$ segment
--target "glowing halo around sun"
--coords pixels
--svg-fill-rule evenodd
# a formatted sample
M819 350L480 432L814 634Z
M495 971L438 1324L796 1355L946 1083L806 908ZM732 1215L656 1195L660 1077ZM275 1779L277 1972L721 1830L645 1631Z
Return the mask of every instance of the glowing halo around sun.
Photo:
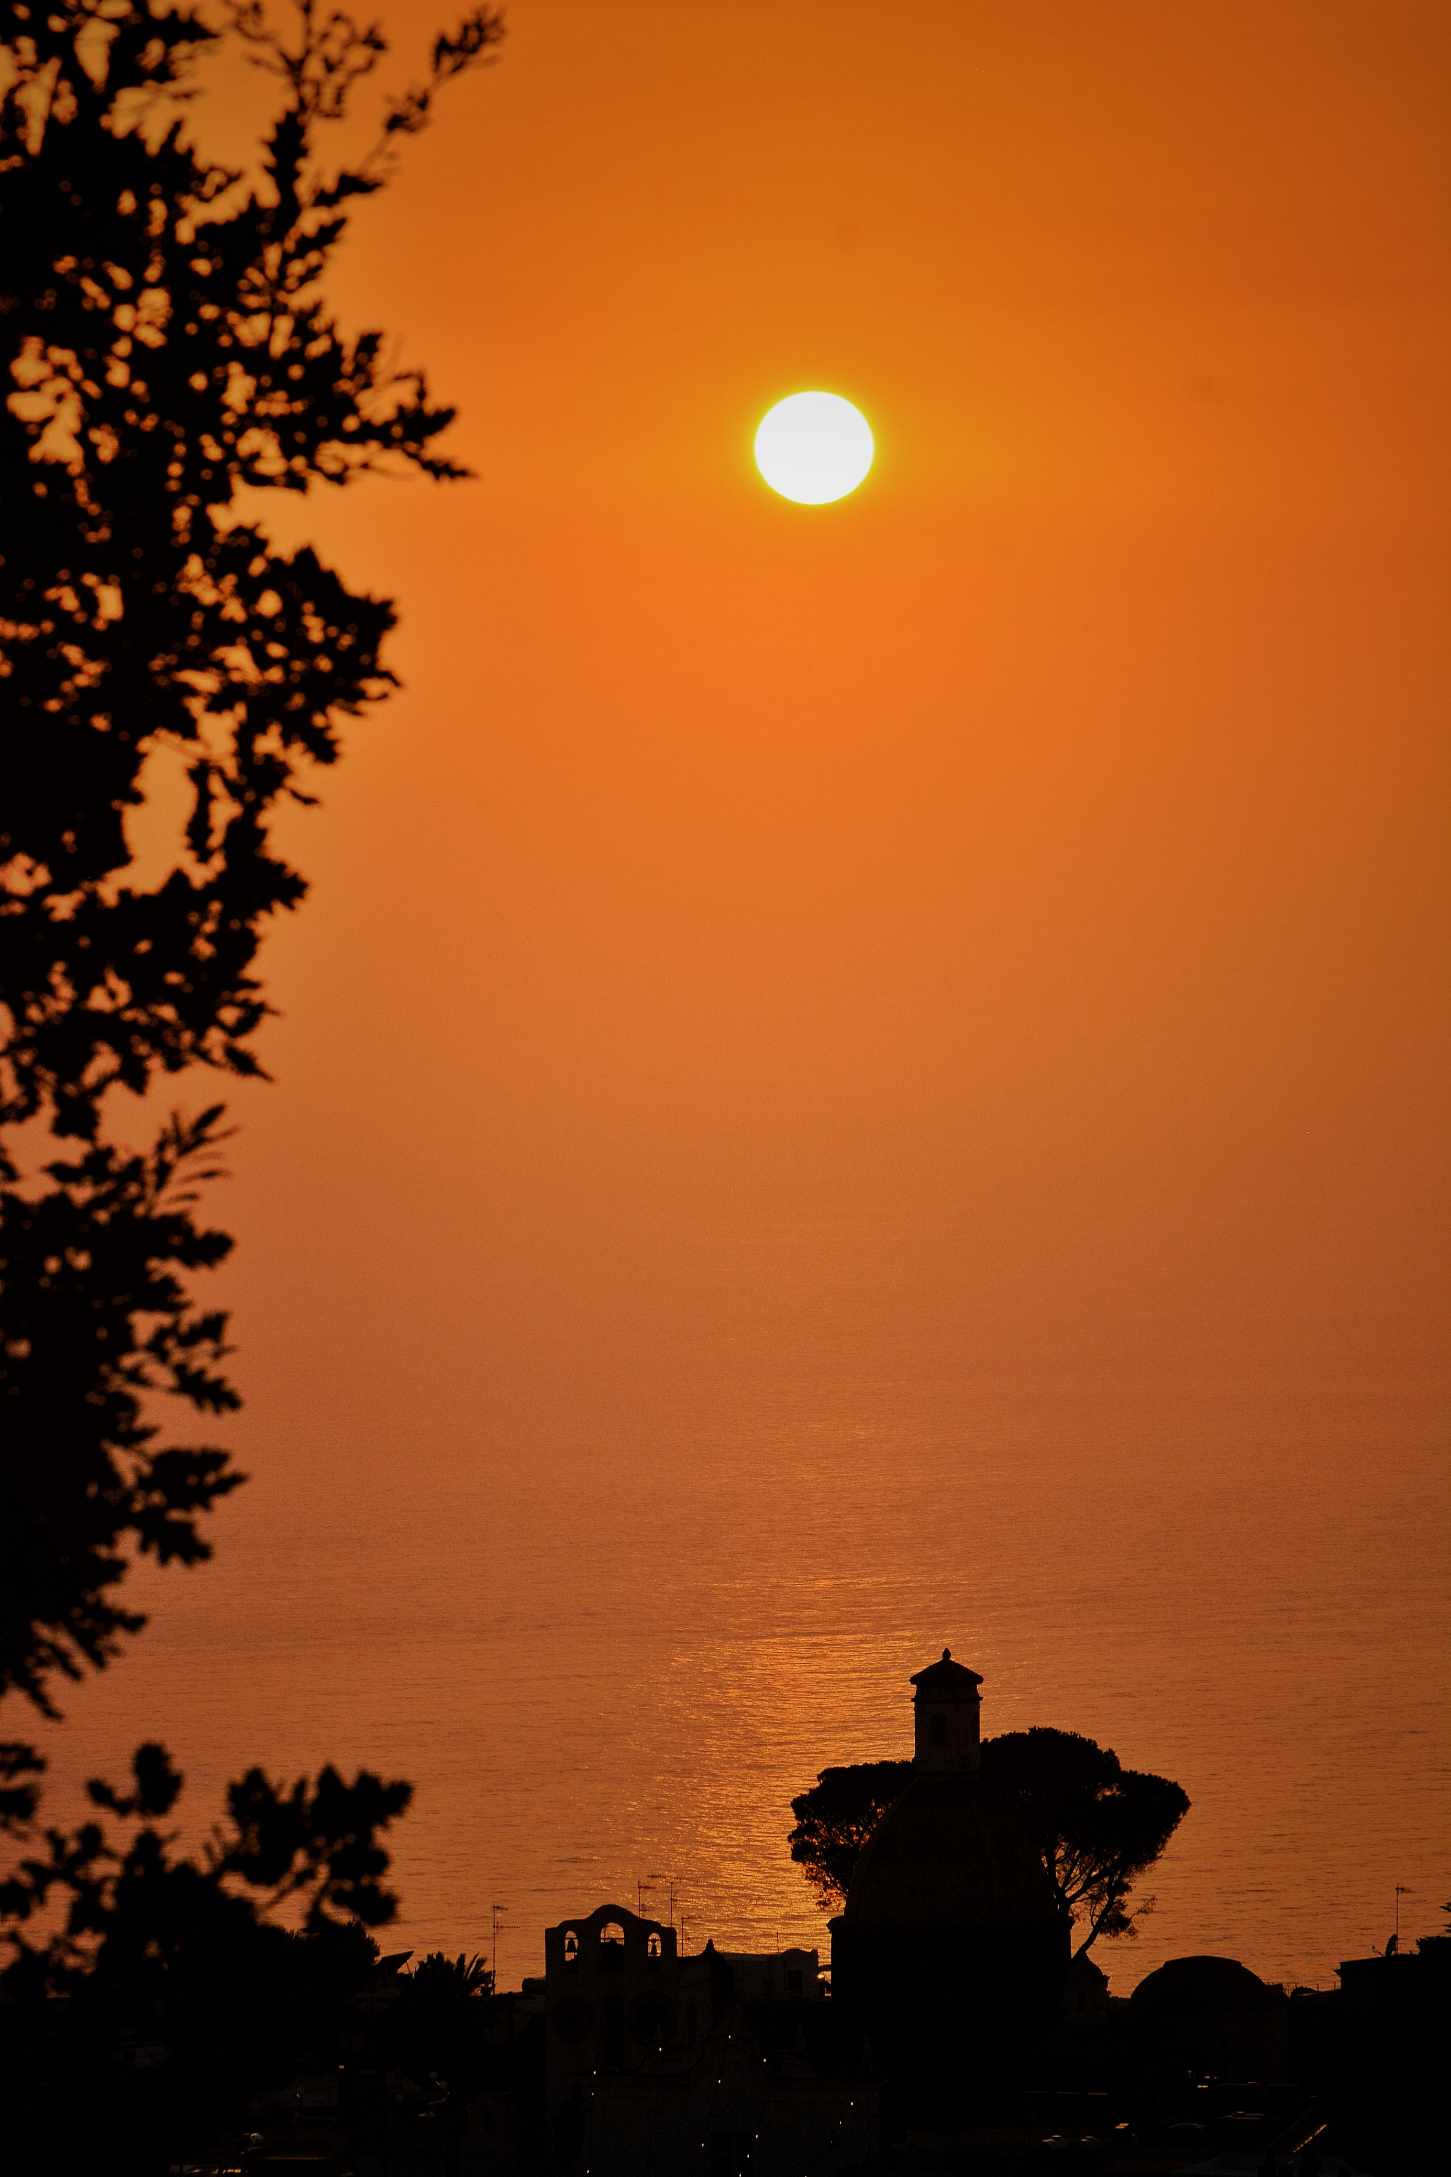
M799 391L778 401L763 417L754 436L755 463L764 481L780 495L799 504L818 505L837 501L857 489L871 469L875 452L872 432L864 416L849 400L824 390Z

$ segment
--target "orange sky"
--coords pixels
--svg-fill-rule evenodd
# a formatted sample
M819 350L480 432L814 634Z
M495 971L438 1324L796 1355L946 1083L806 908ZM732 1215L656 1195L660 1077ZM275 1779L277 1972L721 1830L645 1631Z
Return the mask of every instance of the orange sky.
M781 1846L787 1800L821 1761L896 1751L906 1673L948 1639L990 1676L993 1728L1065 1724L1182 1778L1196 1801L1143 1953L1220 1947L1295 1974L1384 1936L1395 1883L1438 1897L1445 1524L1447 803L1448 10L1440 6L1096 0L515 1L501 64L461 85L347 244L336 299L456 400L470 486L384 485L269 510L399 607L401 696L349 732L347 759L289 833L313 895L268 941L273 1087L233 1088L235 1178L215 1208L241 1245L220 1279L247 1407L228 1434L255 1480L218 1514L215 1568L137 1580L156 1625L78 1714L90 1761L162 1732L206 1796L243 1762L369 1761L421 1788L399 1860L409 1943L479 1944L490 1898L510 1898L522 1970L542 1924L655 1866L696 1885L696 1928L772 1941L802 1903ZM834 508L788 506L750 468L754 423L780 393L818 384L857 400L878 436L869 484ZM221 154L236 153L261 80L223 69L195 121ZM403 76L427 42L418 0L388 0Z
M1402 1368L1433 1319L1445 1226L1445 781L1447 14L1440 6L746 5L516 2L501 65L459 88L387 197L362 211L340 283L348 314L395 330L462 412L455 443L478 483L372 489L304 511L349 574L400 599L403 696L364 726L296 843L315 894L270 949L279 1089L248 1101L232 1211L246 1246L232 1279L250 1392L277 1428L299 1386L385 1443L403 1419L515 1411L542 1367L595 1396L590 1354L670 1357L673 1325L708 1305L714 1222L826 1216L872 1277L875 1210L905 1218L913 1256L882 1305L1029 1358L1043 1338L1174 1365L1223 1332L1302 1356ZM787 506L754 479L749 436L773 396L819 383L859 401L879 439L869 486L832 509ZM384 10L409 65L412 4Z

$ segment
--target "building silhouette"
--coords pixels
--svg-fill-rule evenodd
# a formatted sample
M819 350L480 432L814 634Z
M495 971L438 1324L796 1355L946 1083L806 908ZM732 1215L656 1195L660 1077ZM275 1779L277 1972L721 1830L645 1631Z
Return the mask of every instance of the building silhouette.
M699 1954L681 1956L675 1928L608 1902L546 1929L544 1978L525 1981L522 2000L543 2020L545 2127L548 2153L556 2167L637 2173L699 2171L707 2177L772 2177L808 2167L824 2175L858 2166L875 2147L880 2104L857 2041L842 2030L821 1976L817 1951L792 1948L773 1953L724 1953L709 1942Z
M940 1659L913 1676L914 1750L911 1779L860 1855L841 1914L831 1921L833 1995L836 2006L863 2031L885 2081L889 2118L951 2129L982 2116L1019 2081L1024 2059L1061 2013L1069 1933L1039 1852L1015 1809L986 1785L980 1763L980 1674L958 1663L945 1648Z

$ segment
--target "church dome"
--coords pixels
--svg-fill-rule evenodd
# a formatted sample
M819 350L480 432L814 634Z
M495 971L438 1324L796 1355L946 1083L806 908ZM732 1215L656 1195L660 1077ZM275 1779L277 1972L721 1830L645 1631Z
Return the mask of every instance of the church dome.
M1266 1983L1238 1961L1217 1955L1197 1955L1169 1960L1141 1981L1128 1999L1129 2023L1141 2046L1162 2060L1222 2076L1264 2078L1282 2075L1286 2059L1287 2009L1282 1993Z
M858 1860L847 1894L844 1919L855 1929L998 1931L1057 1925L1057 1900L1042 1864L1015 1811L997 1799L981 1777L979 1731L981 1675L955 1660L945 1647L940 1659L912 1676L915 1746L911 1777L901 1797L886 1812Z
M1237 1960L1212 1954L1201 1954L1170 1959L1146 1976L1134 1989L1129 2000L1137 2013L1146 2016L1170 2013L1214 2013L1259 2008L1274 2002L1274 1992L1259 1977Z
M984 1780L980 1766L980 1674L955 1661L947 1651L912 1677L915 1750L906 1788L885 1813L856 1861L842 1913L832 1923L833 1996L847 2016L862 2022L899 2121L952 2132L997 2104L1019 2078L1029 2053L1059 2016L1067 1957L1067 1928L1050 1879L1017 1811Z
M927 1931L1008 1930L1056 1925L1058 1904L1039 1857L1012 1811L997 1805L977 1772L919 1770L886 1814L860 1856L847 1893L844 1916L849 1925Z

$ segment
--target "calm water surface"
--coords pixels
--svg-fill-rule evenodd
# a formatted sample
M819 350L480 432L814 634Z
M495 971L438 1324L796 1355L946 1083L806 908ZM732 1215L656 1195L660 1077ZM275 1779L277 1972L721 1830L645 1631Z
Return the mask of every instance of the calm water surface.
M637 1397L627 1352L593 1386L545 1384L509 1425L413 1445L305 1433L288 1461L268 1453L260 1415L252 1484L226 1509L214 1566L152 1584L157 1619L124 1665L76 1700L56 1759L104 1767L144 1733L163 1733L187 1768L198 1819L245 1762L298 1773L328 1756L414 1779L418 1796L397 1843L398 1945L488 1950L493 1905L503 1905L500 1982L540 1968L544 1925L644 1886L662 1914L671 1882L688 1944L826 1943L823 1922L785 1848L790 1799L824 1764L901 1754L911 1746L908 1676L948 1643L983 1673L987 1732L1045 1723L1087 1732L1186 1786L1194 1807L1149 1885L1158 1903L1137 1941L1099 1949L1120 1993L1169 1954L1228 1952L1275 1980L1327 1982L1337 1961L1387 1937L1398 1882L1406 1933L1437 1927L1450 1885L1445 1469L1424 1384L1325 1377L1318 1399L1282 1382L1273 1358L1209 1350L1198 1378L1157 1379L1148 1360L1043 1351L1034 1367L955 1361L948 1340L873 1341L873 1294L824 1276L785 1325L767 1293L722 1306L691 1364Z

